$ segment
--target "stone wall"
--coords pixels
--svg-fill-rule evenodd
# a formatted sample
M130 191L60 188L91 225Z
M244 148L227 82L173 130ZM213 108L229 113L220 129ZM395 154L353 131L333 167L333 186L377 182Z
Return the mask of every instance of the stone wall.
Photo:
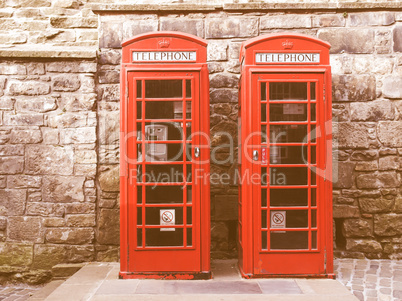
M239 67L238 59L240 44L247 39L267 33L287 31L307 34L330 42L333 77L333 103L336 155L339 173L338 180L334 185L334 222L336 255L349 257L394 258L402 257L402 47L402 14L400 4L391 2L345 4L341 1L274 5L267 3L208 5L175 4L170 6L101 4L92 6L97 16L91 10L91 3L83 1L9 0L0 3L0 44L8 47L0 47L0 218L0 275L30 282L43 281L51 276L49 269L58 263L119 260L119 72L121 41L141 33L162 30L176 30L190 33L207 39L210 76L211 126L212 149L223 163L211 165L212 172L232 174L231 185L211 185L212 257L236 257L237 186L234 181L237 154L219 146L228 143L219 132L225 131L237 138L237 111Z

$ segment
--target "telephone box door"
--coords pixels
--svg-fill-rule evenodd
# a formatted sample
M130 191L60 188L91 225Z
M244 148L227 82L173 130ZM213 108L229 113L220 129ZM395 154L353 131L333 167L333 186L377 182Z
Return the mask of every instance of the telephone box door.
M254 275L314 275L325 274L325 236L328 229L325 229L325 213L329 210L324 192L326 140L324 93L324 73L298 73L294 74L284 73L252 74L252 109L254 133L260 133L256 137L253 152L253 173L261 176L261 185L253 185L253 214L254 218L253 233L254 238L253 247L253 257Z
M192 145L198 145L197 136L200 127L199 112L200 101L199 94L200 76L199 72L176 72L172 71L150 72L128 72L129 105L128 131L136 134L128 142L128 157L133 159L129 166L130 182L128 188L129 212L129 229L131 229L128 239L128 243L132 252L129 262L129 269L138 273L195 271L201 271L200 248L200 185L193 185L193 176L200 159L198 149Z

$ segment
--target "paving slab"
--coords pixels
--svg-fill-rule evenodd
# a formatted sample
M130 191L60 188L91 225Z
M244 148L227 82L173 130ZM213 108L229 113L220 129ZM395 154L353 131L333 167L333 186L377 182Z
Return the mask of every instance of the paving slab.
M303 293L299 286L298 285L295 280L291 279L265 279L263 280L258 280L258 283L260 287L263 294L301 294Z

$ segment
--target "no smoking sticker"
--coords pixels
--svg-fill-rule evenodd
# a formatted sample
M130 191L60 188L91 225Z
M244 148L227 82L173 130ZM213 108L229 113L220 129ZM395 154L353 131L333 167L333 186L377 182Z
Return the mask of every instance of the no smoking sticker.
M286 228L286 211L271 211L271 228L277 228L275 229L282 228Z
M160 212L160 225L165 226L170 226L175 225L175 209L161 209ZM161 228L160 231L175 231L175 228Z

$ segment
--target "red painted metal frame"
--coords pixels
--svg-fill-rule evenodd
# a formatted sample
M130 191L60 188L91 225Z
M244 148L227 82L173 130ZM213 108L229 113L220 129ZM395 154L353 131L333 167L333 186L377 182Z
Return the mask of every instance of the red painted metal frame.
M210 157L209 142L209 83L208 70L206 62L206 41L192 35L176 32L154 32L146 34L142 34L122 43L121 87L120 124L120 236L120 278L191 279L206 279L211 277L210 266L210 190L209 181L203 181L209 176L209 161ZM183 239L184 247L168 247L138 248L136 238L137 221L137 203L135 191L136 181L130 181L130 174L136 164L136 136L132 131L137 122L146 123L144 113L141 121L136 121L136 97L134 79L168 79L169 77L179 79L191 79L193 88L192 101L192 133L199 131L204 134L193 137L192 148L197 147L201 149L199 158L192 158L193 172L193 188L192 215L193 243L191 247L185 247L185 233ZM195 51L197 55L196 61L188 62L132 62L132 51ZM166 164L173 165L180 163L158 162L149 163L144 161L138 164L146 165ZM164 207L180 207L187 208L185 195L182 203ZM145 216L142 216L143 224L142 228L157 228L158 226L145 225ZM184 220L186 212L184 213L183 224L174 228L184 228L186 224ZM175 101L182 101L185 110L186 94L183 98ZM159 122L168 122L174 119L167 120L151 120ZM134 158L133 164L129 163L127 158ZM184 185L179 182L165 185ZM184 169L191 162L182 163ZM145 98L142 98L143 110L145 106ZM166 141L163 143L174 143L174 141ZM141 188L150 184L143 183ZM142 141L143 149L146 142ZM147 203L147 207L153 207ZM198 177L196 182L196 172Z
M240 58L241 66L241 77L239 87L239 116L241 116L241 125L239 134L241 138L239 173L241 177L239 191L239 266L244 278L265 277L319 277L334 278L333 269L332 194L332 127L331 120L332 116L331 97L331 69L329 63L329 44L323 41L311 37L298 34L281 33L262 36L244 42L241 48ZM316 123L321 129L321 136L317 140L317 160L316 165L325 169L325 176L317 180L317 194L317 229L318 233L317 250L311 250L311 236L309 240L309 250L268 250L261 252L261 192L261 185L243 183L247 174L261 173L261 151L258 162L250 160L253 150L261 150L262 144L259 137L255 135L246 143L246 137L253 133L260 132L261 119L260 114L260 107L259 82L271 82L269 81L290 82L298 81L305 82L313 81L318 84L316 98ZM300 63L256 63L255 54L260 52L275 53L320 53L320 62L312 64ZM276 207L272 210L288 209L299 210L311 209L311 204L309 199L307 208L287 207ZM302 165L274 165L269 163L269 144L265 144L268 152L268 164L265 164L268 172L270 166L304 166ZM307 228L294 228L288 230L301 231L311 231L310 219ZM267 231L271 231L269 227L269 203L267 203ZM303 124L303 122L280 122L277 124ZM269 111L267 111L267 120L265 124L269 125ZM300 145L296 143L288 143L285 145Z

